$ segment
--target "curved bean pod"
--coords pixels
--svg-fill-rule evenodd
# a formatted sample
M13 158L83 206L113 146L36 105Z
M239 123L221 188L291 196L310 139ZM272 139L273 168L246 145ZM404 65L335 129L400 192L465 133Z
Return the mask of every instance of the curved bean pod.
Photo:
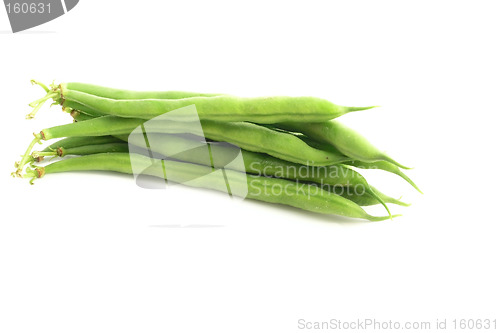
M68 149L84 146L93 145L99 145L113 143L118 143L122 142L122 141L112 136L105 136L85 137L68 137L60 140L46 147L41 151L36 151L31 154L37 162L43 161L44 156L55 156L54 152L61 148Z
M291 134L276 131L259 125L248 123L229 123L210 121L202 122L204 136L212 140L229 142L247 150L266 153L275 157L296 163L319 166L331 165L345 162L352 159L334 151L323 151L310 146L300 139ZM37 134L29 146L21 161L16 164L15 174L20 175L24 166L28 163L34 145L42 140L46 140L74 136L98 136L128 134L138 127L144 124L147 120L134 118L125 118L113 116L104 116L88 120L76 122L44 129ZM201 134L193 131L194 127L191 123L156 120L157 121L148 121L148 132L171 133L191 133L197 135Z
M210 167L181 162L169 161L169 181L183 183L189 181L186 185L194 187L205 188L226 192L230 183L233 194L239 194L249 190L244 197L250 199L287 205L318 213L339 215L348 217L366 219L372 221L381 221L390 218L389 216L373 216L368 214L358 205L351 201L340 196L315 186L306 187L302 184L282 179L246 175L242 173L230 170L226 170L226 179L212 171ZM131 158L135 165L140 165L146 175L164 178L164 168L160 160L153 161L148 157L140 155L123 153L105 153L72 158L55 162L46 166L28 170L25 178L33 177L39 178L47 174L60 172L97 170L102 171L113 171L132 175ZM276 195L276 188L286 191L286 195Z
M66 148L62 147L57 148L55 151L49 152L41 152L37 154L43 156L56 156L63 157L69 155L88 155L102 153L129 153L129 148L128 144L121 142L117 143L116 142L112 143L94 144ZM36 152L33 153L35 156Z
M104 115L106 114L73 101L64 101L61 97L61 91L67 91L71 90L78 91L100 97L115 99L179 99L191 97L207 97L218 96L222 94L206 94L178 91L136 91L117 89L89 84L75 82L63 83L59 85L50 84L50 89L42 83L32 79L30 83L38 85L46 92L45 96L29 104L34 109L25 118L32 119L44 103L48 100L52 98L55 104L62 104L63 107L75 109L91 115Z
M386 161L382 161L372 162L371 163L354 160L344 162L344 164L356 167L362 169L378 169L386 171L395 174L399 176L408 182L414 188L421 193L423 193L413 181L398 167L392 163ZM309 138L302 134L296 134L296 136L300 138L305 142L311 146L320 149L325 150L329 150L333 148L324 143L320 143L316 141Z
M204 136L211 140L228 142L244 149L255 152L265 153L280 159L305 165L324 166L342 163L352 159L333 150L325 151L312 147L292 134L276 131L256 124L241 122L229 123L206 120L201 122ZM146 122L146 120L130 118L124 118L109 116L105 116L84 122L80 122L81 127L87 129L88 127L104 129L104 135L107 129L113 128L113 133L107 133L112 135L129 134L137 127ZM165 133L169 134L186 133L197 135L201 134L196 131L196 127L189 123L159 120L147 121L147 133ZM55 127L45 131L47 135L52 135L56 131L67 131L69 127L72 131L76 124L69 124Z
M61 83L59 86L62 91L69 90L74 90L101 97L120 100L121 99L180 99L194 97L210 97L222 95L222 94L201 93L180 91L138 91L119 89L78 82L69 82L67 83Z
M180 99L164 99L116 100L97 96L70 89L60 89L60 100L63 106L67 106L66 101L70 101L78 103L97 112L123 117L134 118L150 119L180 108L192 105L196 106L199 118L204 119L235 122L240 121L247 121L266 124L288 121L303 121L316 122L329 120L350 112L369 109L373 107L349 107L339 106L323 99L312 97L268 97L246 98L231 96L195 97ZM178 120L189 121L196 120L187 116Z
M102 116L92 116L83 112L82 112L75 110L71 110L70 113L74 120L74 122L79 122L93 119L97 118Z
M218 122L206 120L202 122L204 136L212 140L227 142L250 151L264 153L286 161L307 165L324 166L336 164L351 160L352 159L335 151L325 151L311 147L301 140L293 135L276 131L270 129L256 124L243 122L231 123ZM186 123L180 122L173 124L173 122L169 122L168 129L163 131L165 133L182 133L186 132L190 133L191 126ZM160 122L154 122L147 128L155 132L162 132L163 126ZM156 124L159 125L157 131L155 130ZM178 128L173 128L173 125L178 125Z
M106 144L111 143L121 142L122 141L113 136L97 136L93 137L83 136L76 136L74 137L68 137L60 140L46 147L42 152L50 152L62 147L66 149L71 148L83 146L94 145Z
M361 194L357 194L351 191L348 191L344 188L334 187L333 192L344 197L345 198L350 200L361 206L370 206L375 205L381 203L367 192ZM411 205L411 204L403 202L399 200L384 194L372 186L371 189L386 203L394 204L407 207Z
M235 146L219 142L210 142L206 144L177 135L154 133L147 133L148 144L145 143L144 134L132 134L118 137L129 143L142 149L148 149L164 157L173 158L181 161L211 166L218 168L228 168L233 170L262 176L282 178L320 184L324 187L338 187L349 186L357 189L361 187L362 191L367 193L384 206L390 215L390 212L383 199L374 192L363 176L351 168L340 164L321 167L308 166L285 161L262 153L257 153L241 149ZM241 153L243 160L243 165L230 163Z
M423 194L423 193L415 183L401 170L395 165L391 163L385 161L381 161L369 163L358 161L348 161L344 163L361 169L377 169L386 171L395 174L399 176L405 180L414 188L419 192Z
M62 103L63 105L63 110L70 113L74 111L74 110L87 115L90 117L96 117L105 116L106 114L97 110L95 110L80 103L66 100Z
M292 123L290 122L277 124L276 126L289 131L302 133L312 139L332 146L344 154L356 160L364 162L371 162L386 161L404 169L409 169L394 160L371 144L367 139L357 132L337 121L325 121L327 122L309 123Z
M106 116L79 122L56 126L50 128L44 129L38 133L34 133L34 138L29 145L20 162L15 163L16 170L11 175L20 177L24 166L32 160L31 154L34 147L37 143L41 143L42 140L46 140L76 136L107 136L117 134L125 134L130 133L133 129L142 124L141 120L129 118L121 118Z
M375 192L362 176L354 170L341 164L327 167L312 167L283 161L265 154L250 152L228 144L217 142L211 142L192 148L196 141L176 135L151 133L146 136L149 142L154 144L148 148L144 141L144 136L135 134L127 135L95 137L71 137L63 139L47 147L40 152L33 152L32 156L40 161L45 156L87 155L100 153L129 152L129 143L138 148L146 156L149 150L164 157L176 159L180 161L210 166L219 169L223 168L262 176L282 178L307 182L313 182L345 197L344 192L344 187L350 187L355 188L362 187L363 195L357 195L370 205L380 203L390 212L385 203L401 203L397 200L380 193ZM244 164L242 165L229 163L241 152ZM133 153L139 152L134 148ZM339 188L341 189L341 193L337 193Z

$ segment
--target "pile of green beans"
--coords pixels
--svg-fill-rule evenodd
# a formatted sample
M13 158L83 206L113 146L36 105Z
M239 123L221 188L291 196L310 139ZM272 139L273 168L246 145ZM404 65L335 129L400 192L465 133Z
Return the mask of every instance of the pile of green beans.
M267 97L243 98L231 95L177 91L131 91L73 82L47 86L33 79L32 83L45 89L45 96L29 104L34 110L25 117L32 119L46 101L51 100L72 115L73 122L44 129L37 133L19 162L13 175L33 181L48 174L64 172L98 170L132 174L137 165L141 166L142 174L162 178L166 181L221 191L246 198L286 205L314 212L378 221L394 217L386 204L410 205L384 194L371 186L359 171L367 168L384 170L400 176L420 191L413 181L401 170L407 168L375 147L364 137L335 119L349 112L365 110L373 107L344 107L316 97ZM388 212L388 216L372 216L361 207L381 204ZM196 106L196 113L172 113L173 121L160 117L179 108ZM51 139L60 139L40 151L34 150L36 144ZM238 155L243 163L232 163ZM51 158L50 164L40 165L47 158Z

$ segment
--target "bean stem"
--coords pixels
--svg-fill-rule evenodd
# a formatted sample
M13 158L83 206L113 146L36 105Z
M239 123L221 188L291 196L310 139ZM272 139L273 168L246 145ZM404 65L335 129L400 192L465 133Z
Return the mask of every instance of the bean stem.
M43 138L41 133L33 133L34 137L35 137L29 145L24 155L22 155L22 158L20 162L16 163L16 171L11 175L17 175L18 177L22 177L21 174L23 170L25 165L30 161L31 156L31 152L37 143L41 144L41 142L42 138Z
M47 100L52 99L57 99L59 95L59 93L54 91L49 91L44 97L33 102L29 104L33 109L30 113L26 115L26 119L33 119L39 110L44 104Z
M34 159L38 159L41 157L55 156L59 155L57 151L58 150L53 150L55 151L33 151L31 155ZM39 159L38 162L40 161Z
M43 89L44 89L47 94L49 92L49 88L44 84L40 82L33 79L31 81L32 86L33 85L38 85Z

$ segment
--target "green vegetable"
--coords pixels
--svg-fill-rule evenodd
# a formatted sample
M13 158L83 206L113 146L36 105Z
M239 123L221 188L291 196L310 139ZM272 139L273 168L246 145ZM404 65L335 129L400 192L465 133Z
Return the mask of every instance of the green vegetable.
M381 161L369 163L358 161L348 161L344 164L350 165L356 167L360 169L377 169L386 171L395 174L399 176L405 180L418 191L421 193L423 193L415 183L402 171L395 165L391 163L385 161Z
M236 171L226 170L226 177L222 177L210 167L180 162L169 161L169 182L184 183L189 186L205 188L228 192L228 186L231 194L262 201L287 205L318 213L339 215L349 217L367 219L371 221L378 221L387 220L389 216L376 217L368 214L360 206L349 200L313 185L301 184L288 180L247 175ZM132 173L131 162L140 169L144 169L144 174L164 178L164 165L161 160L154 160L142 155L122 153L104 153L77 157L59 161L46 166L33 169L28 169L25 178L39 178L47 174L60 172L97 170L102 171L113 171L128 174ZM277 195L278 189L281 194Z
M196 97L173 100L157 99L129 100L114 100L71 90L61 90L62 105L67 100L80 103L94 110L98 110L107 114L123 117L149 119L159 116L167 112L195 104L200 119L206 119L222 121L247 121L261 123L275 123L285 121L323 121L335 118L349 112L368 109L369 108L346 107L338 106L328 101L312 97L273 97L243 98L232 96L218 96L209 98L203 97ZM187 118L182 120L191 121L196 119Z
M29 104L34 108L31 113L26 116L27 119L32 119L44 103L52 97L57 105L62 102L60 95L60 91L73 90L106 98L115 99L178 99L190 97L206 97L217 96L221 94L206 94L178 91L135 91L118 89L77 82L63 83L58 86L52 84L50 89L44 84L32 79L30 83L38 85L44 89L47 95ZM101 116L106 114L90 108L80 103L71 101L64 101L63 106L68 109L72 109L96 116L99 115Z
M202 136L212 140L231 143L245 150L264 153L291 162L306 165L321 166L332 165L352 160L331 148L326 151L314 148L293 135L256 124L244 122L221 122L206 120L201 122L203 134L201 133L195 123L158 120L150 120L146 124L145 120L137 119L133 121L129 118L123 118L107 116L93 119L93 123L81 124L82 129L88 127L105 129L103 133L107 131L112 131L112 135L129 134L137 127L144 123L148 133L167 133L171 134L182 133L189 133ZM80 119L81 114L73 114L76 120ZM119 133L115 131L114 126L119 127ZM90 117L83 115L83 119L89 119ZM124 129L121 123L127 124Z
M351 187L353 191L366 193L380 203L390 212L382 198L372 190L370 186L362 176L351 168L341 165L322 167L312 167L283 161L265 154L251 152L242 150L235 146L224 143L216 142L205 143L176 135L149 133L148 138L148 143L154 143L150 147L146 145L143 134L122 135L117 137L110 136L96 137L72 137L60 140L40 152L33 152L32 156L39 161L46 156L87 155L100 153L129 152L129 143L136 147L130 152L147 154L148 149L163 157L172 158L182 161L209 166L219 169L223 168L262 176L283 178L305 182L314 182L326 189L334 190L338 188ZM244 164L232 163L241 152Z
M377 169L386 171L395 174L399 176L405 180L418 191L422 194L422 192L414 182L396 165L390 162L386 161L367 162L363 162L358 160L352 160L344 162L344 164L356 167L362 169ZM301 134L294 134L309 145L320 150L331 151L337 152L338 150L334 147L323 142L319 142L312 139Z
M88 155L100 153L122 152L127 153L129 152L128 144L122 142L118 143L115 142L113 143L93 144L71 147L66 148L62 146L53 151L45 152L47 151L37 152L33 152L32 155L34 158L50 156L56 156L63 157L67 155Z
M36 108L27 117L32 119L37 111L46 100L53 99L55 103L60 103L65 107L75 108L75 106L83 105L82 111L92 115L112 115L129 118L150 119L183 107L196 105L197 118L232 122L245 121L267 124L288 121L304 121L315 122L329 120L350 112L369 109L373 107L347 107L336 105L326 100L313 97L265 97L247 98L225 95L210 97L193 97L178 99L115 99L103 97L68 88L68 85L62 84L48 91L46 96L30 104ZM180 120L187 121L199 120L194 118L191 114L187 114Z
M70 137L62 139L46 147L41 151L36 151L31 154L36 160L38 162L42 161L44 156L55 156L53 153L60 148L69 149L82 146L93 145L98 145L118 142L122 141L112 136L97 136L95 137Z
M237 171L255 174L262 176L283 178L320 184L326 187L343 187L348 186L367 193L380 203L390 212L385 203L371 188L363 176L351 168L340 164L336 165L317 167L303 165L282 160L265 154L252 152L222 142L212 142L206 143L175 135L152 133L147 133L147 143L143 134L122 135L118 137L142 149L148 149L165 157L177 159L181 161L205 165L217 168L227 168ZM231 163L241 152L244 164Z
M119 89L78 82L61 83L59 89L63 91L71 90L78 91L101 97L120 100L118 99L180 99L194 97L209 97L218 96L222 94L209 94L180 91L138 91Z
M399 175L419 191L417 187L400 168L408 169L375 147L363 136L333 119L350 112L369 109L373 107L344 107L316 97L265 97L243 98L229 95L196 93L179 91L132 91L74 82L48 86L32 80L45 91L45 96L31 103L33 110L26 118L32 118L45 102L51 100L73 116L73 123L43 129L37 134L16 166L15 175L33 180L46 174L62 172L94 170L113 171L139 176L149 175L192 186L223 191L235 196L288 205L314 212L340 215L377 221L392 217L386 203L408 206L404 202L386 195L371 187L357 169L380 169ZM385 207L389 215L377 217L368 214L361 207L379 203ZM34 167L44 156L61 157L69 155L76 156L60 160L43 167ZM39 151L33 151L34 146L43 140L62 139ZM22 174L27 164L26 173Z
M371 163L371 162L386 161L404 169L409 169L394 160L384 153L379 150L366 139L357 132L337 121L325 121L327 122L307 123L294 123L290 122L278 124L276 126L290 131L302 133L310 138L319 142L333 146L339 151L345 155L350 157L354 160Z
M87 106L77 102L69 101L65 101L63 104L63 110L66 112L70 113L75 110L90 117L98 117L107 115L107 114L98 110L95 110Z
M318 166L331 165L349 161L348 157L333 151L324 151L311 147L301 140L293 135L276 131L255 124L242 122L236 123L215 122L207 120L202 123L204 136L212 140L229 142L249 151L262 152L295 163ZM44 129L36 135L19 164L16 172L19 173L28 161L34 145L42 140L46 140L74 136L98 136L128 134L138 127L144 124L146 120L134 118L124 118L112 116L104 116L93 119ZM189 123L158 120L145 123L149 132L176 133L190 133L199 135L194 124Z
M344 197L345 198L350 200L361 206L368 206L375 205L380 203L375 197L367 192L361 193L357 193L344 187L334 187L333 192ZM372 191L382 200L386 203L394 204L407 207L411 205L394 198L384 194L378 190L371 186Z
M48 146L42 152L49 152L57 149L63 146L65 149L87 145L97 145L111 143L119 142L122 141L113 136L97 136L93 137L76 136L72 137L69 137L59 140Z

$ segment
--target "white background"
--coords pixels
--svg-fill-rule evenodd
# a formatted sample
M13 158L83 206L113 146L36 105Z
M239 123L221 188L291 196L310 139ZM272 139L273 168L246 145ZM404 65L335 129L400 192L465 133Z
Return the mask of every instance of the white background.
M459 318L496 318L500 329L499 302L498 131L500 59L498 1L312 1L306 2L164 1L93 1L82 1L65 16L22 33L10 34L6 13L0 8L0 80L2 124L0 255L0 332L298 332L298 320L317 321L373 318L383 321L432 321ZM29 102L42 96L42 90L29 84L31 78L47 82L79 81L139 90L169 89L249 95L314 95L344 105L382 105L378 108L340 118L400 161L416 168L408 172L426 194L421 195L397 177L374 171L365 176L380 189L414 204L409 208L393 207L393 212L405 215L392 221L374 223L306 213L293 209L249 201L235 202L217 193L178 187L157 191L138 188L130 177L100 173L77 173L46 176L31 187L26 180L8 178L14 164L32 138L32 132L71 120L56 107L42 109L36 120L25 120ZM188 223L211 225L200 228L174 227ZM383 214L381 208L369 212Z

